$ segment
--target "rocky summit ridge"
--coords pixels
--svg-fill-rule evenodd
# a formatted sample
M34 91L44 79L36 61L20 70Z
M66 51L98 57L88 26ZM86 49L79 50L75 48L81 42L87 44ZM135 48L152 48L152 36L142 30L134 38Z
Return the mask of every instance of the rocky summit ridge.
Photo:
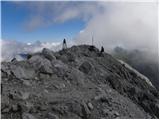
M140 118L159 118L158 92L155 87L147 82L143 77L139 77L136 72L130 69L107 53L100 54L100 51L96 47L87 45L81 45L79 46L73 46L70 48L56 52L50 50L45 48L41 52L28 55L27 59L22 61L2 62L1 65L1 74L2 78L1 85L1 97L2 101L1 106L1 118L22 118L26 119L37 118L76 118Z

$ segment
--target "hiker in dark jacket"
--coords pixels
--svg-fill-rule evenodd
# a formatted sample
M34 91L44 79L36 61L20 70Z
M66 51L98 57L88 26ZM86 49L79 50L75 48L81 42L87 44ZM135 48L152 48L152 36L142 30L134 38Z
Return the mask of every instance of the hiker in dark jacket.
M101 50L99 56L103 56L104 50L103 46L102 45Z
M103 53L104 51L104 49L102 45L100 53Z

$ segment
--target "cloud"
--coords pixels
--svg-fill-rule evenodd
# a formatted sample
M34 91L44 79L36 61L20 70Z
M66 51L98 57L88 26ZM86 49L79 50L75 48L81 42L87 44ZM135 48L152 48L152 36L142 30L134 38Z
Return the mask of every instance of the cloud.
M16 57L16 55L19 51L23 51L24 49L23 50L24 45L21 43L20 43L13 41L7 41L1 40L1 51L2 49L1 54L1 61L7 60L11 60L15 55Z
M99 48L103 45L107 52L117 46L125 47L123 48L128 49L138 49L144 51L148 51L157 55L158 57L158 3L156 0L149 2L103 2L105 1L84 2L78 1L80 2L71 1L73 2L68 2L60 1L62 2L51 1L47 2L43 1L35 2L18 2L18 6L28 9L30 15L29 19L27 19L25 23L25 27L29 30L34 30L38 28L55 24L60 24L67 21L75 19L80 19L85 21L85 26L74 39L74 44L92 44L92 35L94 39L94 45Z
M153 52L158 52L158 5L156 2L144 3L125 3L127 2L113 3L101 2L98 4L104 8L104 9L103 13L97 14L91 19L88 22L85 28L76 37L75 39L76 39L77 44L91 44L91 38L93 34L94 40L94 44L98 47L104 46L106 50L108 50L117 46L120 46L129 49L136 49L147 50Z
M0 41L1 43L1 61L10 61L15 57L17 58L19 54L35 53L38 52L42 51L43 48L48 48L56 52L57 51L62 49L62 43L60 42L43 42L37 41L33 43L23 43L11 40L2 40ZM67 44L68 47L71 47L74 43L72 41L68 41Z
M104 45L106 50L110 49L116 46L121 46L125 48L134 49L149 50L153 52L158 52L158 3L156 0L149 2L106 2L102 1L92 2L77 1L79 2L71 1L73 2L66 1L62 1L58 2L54 1L44 2L46 1L34 2L27 2L27 4L24 2L20 2L18 6L26 8L30 10L31 15L29 19L25 23L25 27L29 30L34 30L40 27L42 27L65 22L75 19L80 19L86 22L86 25L84 29L80 31L80 33L74 38L77 44L91 44L92 34L94 38L94 44L98 47Z
M29 21L31 22L26 22L26 24L24 26L26 31L31 31L35 29L35 28L39 28L39 26L44 26L43 18L40 16L34 16L36 17L31 17L33 18Z
M11 60L19 54L24 53L22 54L27 53L32 53L41 51L44 47L56 50L56 46L60 45L60 43L53 43L55 44L51 43L53 44L49 43L51 44L47 43L43 43L39 42L31 43L27 44L29 43L23 43L15 41L9 40L1 40L1 45L2 49L1 56L1 61L9 61Z
M24 28L28 31L32 31L38 29L38 28L56 24L60 24L73 19L81 19L85 21L88 21L92 16L98 12L99 12L100 9L98 7L100 6L97 6L98 2L89 2L77 1L79 2L71 1L58 1L60 2L54 1L47 1L49 2L41 1L38 2L34 1L30 1L26 2L15 2L15 3L19 9L20 8L27 9L30 15L28 19L24 22Z

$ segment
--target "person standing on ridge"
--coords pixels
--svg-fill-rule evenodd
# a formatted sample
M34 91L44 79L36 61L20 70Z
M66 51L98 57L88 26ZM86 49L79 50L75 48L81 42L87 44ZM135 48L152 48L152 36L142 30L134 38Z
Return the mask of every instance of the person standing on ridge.
M101 47L100 56L103 56L104 50L103 46Z
M99 52L103 53L104 51L103 45L101 48L101 51Z
M63 41L63 49L62 47L63 50L67 49L67 46L65 38Z

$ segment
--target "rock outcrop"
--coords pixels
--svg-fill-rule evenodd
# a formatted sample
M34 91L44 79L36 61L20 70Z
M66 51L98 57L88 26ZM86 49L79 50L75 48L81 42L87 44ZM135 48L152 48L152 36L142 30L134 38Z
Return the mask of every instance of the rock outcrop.
M11 118L9 119L20 118L30 119L43 118L55 119L62 118L75 118L73 119L82 118L145 118L159 118L158 92L153 85L149 84L146 80L137 75L133 70L129 69L124 65L107 53L103 53L103 56L99 56L99 50L93 46L82 45L80 46L75 46L58 52L54 52L48 49L43 49L41 53L32 54L28 59L22 61L6 62L2 62L1 68L2 82L1 81L2 101L1 106L2 118Z

